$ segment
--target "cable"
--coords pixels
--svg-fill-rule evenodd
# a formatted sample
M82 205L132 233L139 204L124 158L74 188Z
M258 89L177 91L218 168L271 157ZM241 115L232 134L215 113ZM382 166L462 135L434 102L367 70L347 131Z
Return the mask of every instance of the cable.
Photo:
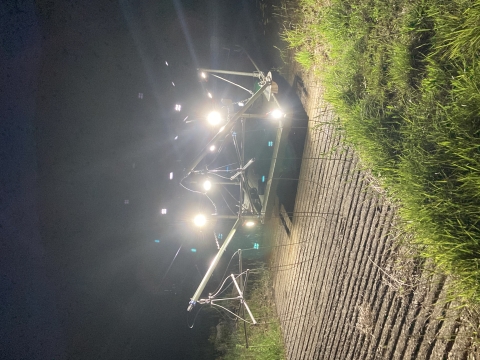
M227 188L223 185L222 186L230 195L235 201L239 203L239 200L236 199Z
M209 173L209 174L218 176L219 177L223 179L231 180L230 179L230 177L223 176L216 173Z
M187 315L187 319L186 317L187 325L191 330L193 328L197 317L202 310L203 310L203 306L202 305L196 314L191 325L190 325L188 320L189 314L188 312Z
M220 292L216 292L218 293L214 296L224 293L233 282L233 280L225 289ZM237 278L239 277L245 273L246 272L242 272L242 273L236 276L235 279L239 279ZM225 278L227 279L231 278L229 277Z
M183 186L182 181L185 179L182 179L179 184L185 189L192 192L197 193L204 195L206 193L200 192L202 191L193 190L189 188L187 188L184 184Z
M205 193L204 195L208 198L214 207L215 212L213 213L215 214L219 213L217 212L217 208L215 204L212 199L208 196L209 195Z
M170 264L161 281L163 284L163 280L165 279L169 272L171 268L183 245L184 244L181 244L172 260Z
M218 78L222 80L238 87L246 91L252 95L254 95L254 93L250 90L245 88L240 85L226 79L214 74L212 74L210 75Z
M235 215L237 215L230 206L226 200L222 192L220 190L220 195L221 195L225 203L231 212Z
M224 285L227 281L228 279L229 281L230 277L226 277L224 281L222 283L218 289L214 294L210 295L210 297L215 297L219 294L220 290ZM230 284L227 287L227 289L230 285Z
M211 170L219 170L225 167L231 166L232 165L236 165L237 163L238 162L233 162L235 163L232 163L218 167L214 169Z
M234 257L238 252L238 250L234 253L233 253L231 258L228 263L224 273L222 277L223 279L225 276L227 271L229 266L230 266L230 264ZM223 286L223 282L222 285L219 286L215 291L216 292L218 292L221 288Z
M194 193L198 193L206 196L209 200L213 206L214 208L214 213L217 214L217 207L213 201L208 195L209 194L200 191L194 190L187 188L184 184L183 186L182 181L185 179L182 179L179 183L182 187L189 191L193 192Z
M254 323L244 319L234 313L226 308L220 305L213 303L210 304L213 306L217 306L223 309L229 313L233 315L237 318L252 325L254 325Z

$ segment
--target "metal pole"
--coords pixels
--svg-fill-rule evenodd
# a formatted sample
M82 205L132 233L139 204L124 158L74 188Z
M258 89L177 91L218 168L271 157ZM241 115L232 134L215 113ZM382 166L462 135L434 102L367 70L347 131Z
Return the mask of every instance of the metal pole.
M237 185L238 187L239 182L237 181L215 181L217 180L211 181L213 180L209 179L212 183L212 184L217 185ZM198 184L203 183L200 181L188 181L189 184Z
M251 72L253 73L243 72L234 71L220 70L210 69L198 68L197 70L202 72L211 73L228 74L233 75L244 76L248 76L252 77L261 78L261 72L257 73Z
M262 205L261 216L261 222L264 223L271 215L274 201L273 201L276 191L276 187L278 183L278 180L281 169L277 162L278 158L283 156L288 140L288 135L291 127L291 123L288 119L284 119L278 123L277 133L268 178L264 194L264 201Z
M213 218L226 219L236 219L239 217L236 215L212 215ZM242 219L245 220L258 220L258 217L256 216L242 216Z
M238 248L239 264L240 284L240 288L243 293L244 289L244 284L243 277L242 272L243 274L242 259L242 250ZM249 348L247 333L246 328L246 324L245 322L243 323L244 327L244 332L246 344L246 348ZM242 306L242 316L244 319L245 315L245 307ZM243 301L242 304L243 306Z
M243 293L243 277L242 272L243 274L242 265L242 250L240 249L238 249L239 265L240 283L240 287Z
M187 311L191 311L193 307L198 300L206 285L217 265L220 259L234 235L241 222L241 220L237 218L237 220L230 231L225 240L211 264L204 277L198 287L191 300L187 309Z
M243 297L243 293L240 289L233 274L231 274L232 279L240 295L242 300L242 304L244 305L252 320L253 324L257 324L257 323L247 304L244 300Z

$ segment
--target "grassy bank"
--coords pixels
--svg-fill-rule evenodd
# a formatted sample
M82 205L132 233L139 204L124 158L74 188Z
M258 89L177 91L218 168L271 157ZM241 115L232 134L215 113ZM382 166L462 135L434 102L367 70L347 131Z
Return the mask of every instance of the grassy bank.
M325 82L327 99L333 104L349 142L355 145L365 165L371 169L394 199L401 204L400 214L407 228L415 234L415 241L420 244L425 256L433 258L443 271L453 275L455 282L455 295L474 302L480 302L480 28L480 1L451 0L447 1L427 0L414 1L396 0L332 0L328 1L302 0L295 5L293 25L287 24L287 29L283 35L290 47L295 48L297 61L316 72ZM283 10L291 9L291 2L284 2Z
M273 300L270 274L268 270L262 268L257 271L252 282L249 281L252 287L251 290L247 289L247 303L251 310L258 324L254 325L246 324L246 331L248 342L248 349L246 345L244 324L240 321L233 324L230 331L225 331L223 336L216 340L216 347L225 349L224 354L216 359L223 360L237 359L280 360L285 358L281 331L279 321L276 315ZM247 312L245 312L246 319L250 321Z

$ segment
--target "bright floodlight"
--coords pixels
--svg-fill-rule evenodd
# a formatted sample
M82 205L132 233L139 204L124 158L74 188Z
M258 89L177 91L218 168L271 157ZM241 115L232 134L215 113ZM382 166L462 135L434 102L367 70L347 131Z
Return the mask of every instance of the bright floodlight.
M209 91L207 94L210 99L214 98L213 97L211 93Z
M248 227L253 227L255 224L255 222L250 220L251 221L248 221L244 224Z
M205 72L201 72L200 76L204 79L206 79L207 76Z
M163 215L167 214L167 209L163 208L161 210L161 214Z
M209 148L210 151L213 152L216 150L216 146L215 145L211 145Z
M174 179L173 178L173 172L170 172L169 177L170 180Z
M209 180L205 180L203 183L203 187L205 191L209 191L211 189L212 185L211 181Z
M194 218L194 224L198 227L203 227L206 223L206 217L204 215L200 214Z
M277 109L276 109L274 110L269 114L273 117L273 118L278 119L284 116L284 114L281 110Z
M175 110L177 111L181 111L181 105L180 104L176 104L175 106Z
M220 113L216 111L212 111L212 112L208 114L207 118L208 122L212 125L218 125L221 121L222 119Z
M239 107L243 107L244 105L244 103L243 102L239 102L238 105Z

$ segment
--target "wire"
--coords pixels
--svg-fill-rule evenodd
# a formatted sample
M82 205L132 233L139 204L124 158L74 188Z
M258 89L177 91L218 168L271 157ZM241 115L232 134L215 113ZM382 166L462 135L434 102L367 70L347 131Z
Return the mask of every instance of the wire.
M223 318L224 319L226 320L227 319L231 321L237 320L233 317L232 317L225 313L214 307L211 308L213 309L220 314Z
M227 82L240 88L246 91L252 95L254 95L254 93L250 90L245 88L240 85L226 79L214 74L211 74L211 75L220 79Z
M185 186L182 182L185 179L182 179L179 184L184 188L189 191L193 192L194 193L198 193L206 196L209 200L213 206L214 208L214 213L217 214L217 207L215 203L213 201L208 195L209 194L199 191L190 189Z
M236 199L227 188L223 185L222 186L230 195L236 202L240 203L239 200Z
M179 184L184 188L189 191L196 193L198 193L203 195L206 194L200 191L194 190L193 190L189 188L182 184L182 181L185 179L182 179Z
M191 329L193 328L195 323L196 319L201 311L203 310L203 306L202 305L196 314L191 325L190 325L188 320L189 314L190 313L187 313L187 317L186 322L187 320L187 326Z
M238 250L234 253L233 253L231 258L228 263L224 273L222 277L220 278L224 278L228 269L228 268L230 265L230 264L234 257L238 252ZM221 289L221 288L223 285L225 281L214 291L217 292Z
M218 290L215 294L210 296L211 298L216 297L221 294L225 292L233 283L233 281L231 281L222 291ZM235 277L235 280L239 278L241 276L247 272L245 271ZM229 275L228 278L227 276L222 284L222 288L223 286L227 280L231 278Z
M226 308L220 305L213 303L210 304L213 306L217 306L223 309L229 313L233 315L237 318L243 321L252 325L254 325L254 323L242 318Z
M222 289L224 285L227 281L227 280L231 279L230 277L226 277L220 286L218 290L214 294L210 295L211 298L215 297L223 292L224 290L221 292L220 293L220 289ZM234 282L230 282L226 287L225 289L226 289Z
M237 163L238 162L233 162L235 163L232 163L218 167L214 169L211 170L219 170L225 167L231 166L232 165L236 165Z
M231 180L230 179L230 177L223 176L216 173L210 173L209 171L209 174L218 176L219 177L223 179Z
M217 207L213 201L208 195L208 194L205 193L204 195L208 198L214 207L215 212L213 213L217 214Z
M231 212L235 215L237 215L230 206L226 200L222 192L220 190L220 193L225 203Z
M164 279L165 279L169 272L171 268L183 245L182 243L178 249L170 264L161 281L162 283Z

